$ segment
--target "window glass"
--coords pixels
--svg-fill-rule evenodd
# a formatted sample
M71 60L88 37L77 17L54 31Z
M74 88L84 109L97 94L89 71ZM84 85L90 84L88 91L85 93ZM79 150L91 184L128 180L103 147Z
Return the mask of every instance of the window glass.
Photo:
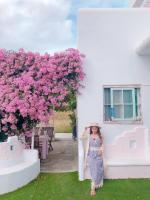
M111 119L112 113L111 106L109 105L105 105L105 119L106 121L110 121Z
M113 90L113 104L121 104L122 102L122 90Z
M124 117L125 119L132 118L133 118L133 105L124 105Z
M114 108L113 115L114 118L122 118L123 114L123 106L121 105L114 105L113 108Z
M132 97L132 90L123 90L123 100L125 104L128 103L132 103L133 102Z
M110 93L110 88L105 88L105 105L110 105L111 104Z

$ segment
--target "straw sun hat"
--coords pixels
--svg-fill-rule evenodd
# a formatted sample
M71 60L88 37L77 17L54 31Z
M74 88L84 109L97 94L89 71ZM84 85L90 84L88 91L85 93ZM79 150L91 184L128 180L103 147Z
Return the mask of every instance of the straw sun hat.
M99 124L97 123L90 123L88 127L89 127L89 128L94 126L95 127L101 128Z

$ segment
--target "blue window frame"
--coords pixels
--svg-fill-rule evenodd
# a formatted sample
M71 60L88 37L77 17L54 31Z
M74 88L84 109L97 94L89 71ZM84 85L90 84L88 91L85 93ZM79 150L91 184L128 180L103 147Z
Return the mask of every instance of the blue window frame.
M133 121L134 120L140 120L141 118L141 114L140 109L141 111L140 96L140 88L125 88L116 87L112 88L104 88L104 117L105 121L109 121L122 120L122 121L129 120Z

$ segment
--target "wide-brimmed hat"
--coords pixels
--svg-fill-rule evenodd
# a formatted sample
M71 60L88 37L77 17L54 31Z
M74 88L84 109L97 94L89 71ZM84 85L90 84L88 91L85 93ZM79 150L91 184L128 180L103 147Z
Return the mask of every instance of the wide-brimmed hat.
M97 123L90 123L88 127L94 127L92 126L96 127L101 128L99 124Z

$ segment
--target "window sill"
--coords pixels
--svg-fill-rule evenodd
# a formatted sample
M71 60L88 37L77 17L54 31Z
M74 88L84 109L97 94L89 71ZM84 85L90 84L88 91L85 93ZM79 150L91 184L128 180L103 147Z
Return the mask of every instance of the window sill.
M138 124L143 124L143 121L142 120L138 121L140 120L125 121L116 120L114 121L103 121L104 124L124 124L122 125L127 124L131 125Z

